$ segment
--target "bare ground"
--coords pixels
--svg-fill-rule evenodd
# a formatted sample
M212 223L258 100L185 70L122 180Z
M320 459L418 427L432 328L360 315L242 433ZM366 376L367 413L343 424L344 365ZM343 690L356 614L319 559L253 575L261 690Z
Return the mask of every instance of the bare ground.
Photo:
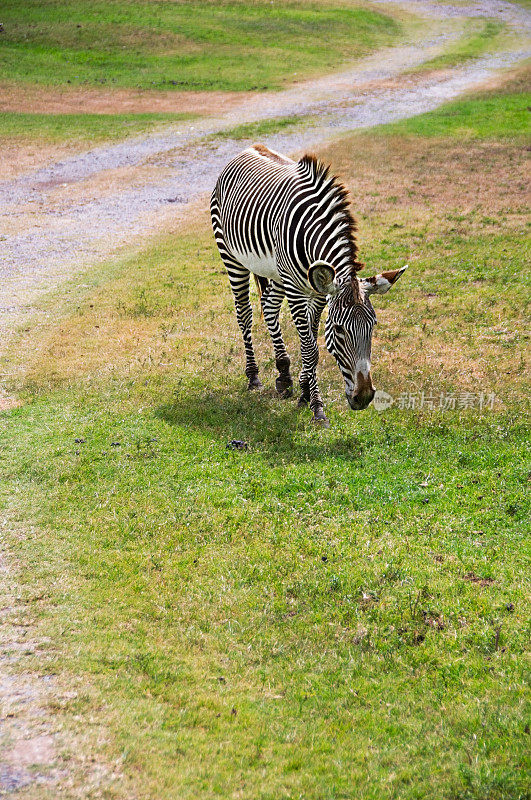
M95 113L100 114L151 113L200 113L218 114L223 113L241 104L243 93L233 92L186 92L180 91L152 92L140 90L85 88L74 87L68 88L25 86L5 83L0 85L0 107L5 111L28 113L67 114Z
M13 577L6 545L11 538L22 535L19 524L12 520L0 518L0 543L3 551L0 562L0 797L16 797L38 800L60 796L66 800L101 796L120 780L119 766L99 763L91 754L95 739L93 730L90 743L82 732L65 732L54 710L75 701L78 693L75 687L63 685L60 676L46 673L47 649L52 643L34 638L34 617L48 594L37 586L30 594L22 594Z

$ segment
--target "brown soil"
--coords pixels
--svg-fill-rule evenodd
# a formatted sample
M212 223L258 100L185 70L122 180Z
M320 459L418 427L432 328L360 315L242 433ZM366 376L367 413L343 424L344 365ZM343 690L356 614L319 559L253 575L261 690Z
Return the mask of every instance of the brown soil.
M0 88L0 110L8 112L63 114L91 113L104 114L145 113L185 113L207 115L217 115L229 110L242 103L251 94L216 92L186 92L178 91L158 92L122 89L74 88L56 88L31 85L21 86L17 84L1 83Z
M0 391L0 412L9 410L17 407L21 405L21 401L14 397L6 394Z
M438 237L445 231L472 234L490 230L525 229L528 188L525 177L528 166L526 149L512 144L457 142L453 146L435 140L387 138L366 134L357 138L337 142L320 150L320 158L331 163L334 171L343 177L351 193L354 212L363 226L363 217L389 214L394 217L398 208L408 212L411 227L414 223L420 226L434 216L434 208L448 210L432 229ZM507 164L511 164L511 176L507 170ZM363 162L362 170L355 166Z
M492 585L495 582L493 578L483 578L478 577L474 572L470 572L464 575L464 579L470 582L475 583L483 587Z
M39 169L53 164L61 160L72 156L79 152L83 152L87 150L86 142L74 144L47 144L40 141L7 142L3 140L0 149L0 181L9 180L21 174Z

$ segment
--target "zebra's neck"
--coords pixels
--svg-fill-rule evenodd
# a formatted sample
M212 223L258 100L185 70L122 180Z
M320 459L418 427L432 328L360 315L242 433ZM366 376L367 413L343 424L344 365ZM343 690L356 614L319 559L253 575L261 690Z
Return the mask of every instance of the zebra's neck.
M354 276L359 266L356 257L356 249L352 229L352 222L341 213L337 212L332 217L324 215L317 214L307 227L306 232L306 252L309 263L313 263L317 261L323 261L331 265L335 270L337 279L341 281Z
M300 171L304 188L309 193L304 230L305 248L306 254L311 263L321 260L333 266L339 279L352 278L362 265L357 261L356 224L350 210L348 192L338 178L330 175L328 168L315 158L306 155L297 165Z

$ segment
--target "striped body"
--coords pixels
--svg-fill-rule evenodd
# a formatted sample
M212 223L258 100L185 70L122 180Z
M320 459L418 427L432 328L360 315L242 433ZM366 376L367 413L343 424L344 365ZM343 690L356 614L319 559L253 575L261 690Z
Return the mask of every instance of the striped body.
M211 198L211 211L214 233L221 257L227 269L246 352L246 371L251 389L260 385L251 337L252 311L249 299L249 277L254 273L262 291L262 306L265 320L272 338L278 371L277 390L285 395L291 392L290 361L286 352L279 324L280 305L286 296L300 339L302 362L300 404L309 403L317 420L325 418L316 378L318 357L317 336L320 317L328 299L329 310L325 334L327 346L336 358L344 377L349 402L353 408L366 406L374 394L370 374L370 345L375 316L366 291L356 275L362 265L358 262L354 221L349 211L346 191L336 178L330 176L327 168L313 157L305 156L297 163L258 144L237 155L221 173Z
M298 163L258 145L243 152L229 163L220 176L213 197L213 205L218 207L216 238L219 245L218 232L223 236L222 245L244 266L252 272L268 279L297 284L309 297L315 293L308 280L308 267L320 259L334 266L337 275L351 270L355 252L351 228L352 220L345 217L343 208L345 203L344 194L322 166L312 158L304 158Z

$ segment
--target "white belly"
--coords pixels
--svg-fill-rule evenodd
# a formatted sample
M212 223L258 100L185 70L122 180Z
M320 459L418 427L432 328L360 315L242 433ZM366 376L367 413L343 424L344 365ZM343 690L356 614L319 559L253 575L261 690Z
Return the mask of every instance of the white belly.
M232 248L232 251L240 263L248 269L254 274L271 280L275 280L279 281L280 279L276 264L276 260L273 254L261 256L250 253L240 253Z

